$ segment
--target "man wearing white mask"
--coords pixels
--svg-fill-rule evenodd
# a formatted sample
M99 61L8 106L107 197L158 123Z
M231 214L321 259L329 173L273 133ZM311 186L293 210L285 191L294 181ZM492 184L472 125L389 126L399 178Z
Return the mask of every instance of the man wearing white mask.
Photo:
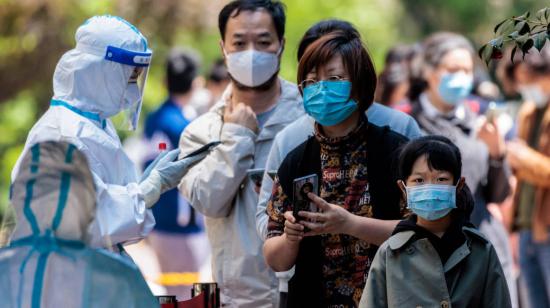
M175 161L180 151L175 150L159 156L139 179L134 165L123 150L114 126L109 118L121 112L126 112L129 129L135 130L139 118L144 87L152 52L148 47L146 38L133 25L119 17L106 15L92 17L79 27L75 35L76 47L64 54L58 63L54 75L53 86L54 94L49 108L29 132L24 149L12 172L12 184L18 175L22 159L34 144L46 141L64 141L75 145L88 159L96 187L97 199L96 217L89 230L90 246L122 250L122 245L139 241L150 232L155 222L150 208L155 204L161 193L175 187L190 164L204 156L200 154L189 159Z
M281 129L304 113L299 93L295 85L279 78L278 74L281 54L284 48L285 13L283 5L278 1L238 0L227 4L219 14L219 25L221 36L221 49L231 78L231 82L221 99L211 110L191 123L184 132L180 141L180 147L183 155L213 140L219 140L223 143L216 148L202 161L189 170L180 183L179 189L195 208L205 216L206 228L212 249L214 280L221 285L221 303L233 307L272 307L278 304L278 281L272 271L266 266L262 254L263 242L255 230L255 217L259 187L247 177L247 170L264 167L274 137Z

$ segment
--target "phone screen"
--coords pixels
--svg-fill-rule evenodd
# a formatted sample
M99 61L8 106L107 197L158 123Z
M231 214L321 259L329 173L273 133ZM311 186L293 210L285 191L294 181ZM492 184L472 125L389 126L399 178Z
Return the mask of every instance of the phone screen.
M316 212L317 208L307 195L310 191L311 192L318 195L318 178L317 174L310 175L295 179L293 182L293 215L297 221L303 219L298 214L299 211L305 211Z

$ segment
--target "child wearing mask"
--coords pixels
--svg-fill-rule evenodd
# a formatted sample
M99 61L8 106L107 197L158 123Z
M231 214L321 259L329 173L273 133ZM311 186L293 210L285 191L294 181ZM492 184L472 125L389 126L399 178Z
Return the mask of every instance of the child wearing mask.
M359 307L511 307L509 292L501 266L493 246L468 222L474 203L472 195L461 174L462 163L459 149L447 138L433 135L416 139L405 146L399 157L399 178L398 183L412 215L398 224L390 238L381 245L374 259Z

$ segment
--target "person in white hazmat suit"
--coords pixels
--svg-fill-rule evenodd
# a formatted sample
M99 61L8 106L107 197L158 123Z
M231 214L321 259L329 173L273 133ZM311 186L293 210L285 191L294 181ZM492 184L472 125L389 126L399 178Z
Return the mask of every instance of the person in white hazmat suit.
M29 132L24 149L11 174L12 182L16 179L22 159L34 144L49 140L70 142L83 152L89 161L97 191L97 209L96 218L90 229L92 246L111 248L116 251L122 251L122 245L139 241L151 231L155 223L151 208L162 193L175 187L188 167L205 155L198 155L192 158L174 161L179 154L178 150L162 153L151 165L139 180L135 166L124 151L114 126L109 118L124 110L130 129L135 130L140 114L144 86L152 53L148 47L146 38L133 25L119 17L106 15L92 17L79 27L76 33L76 47L63 55L56 67L53 80L54 95L49 108Z
M103 249L90 249L88 243L87 229L96 214L96 195L93 179L86 157L74 145L63 142L45 142L33 145L22 158L17 178L13 185L13 195L11 201L17 215L17 225L11 237L10 245L0 250L0 307L158 307L158 302L151 292L136 266L126 258Z

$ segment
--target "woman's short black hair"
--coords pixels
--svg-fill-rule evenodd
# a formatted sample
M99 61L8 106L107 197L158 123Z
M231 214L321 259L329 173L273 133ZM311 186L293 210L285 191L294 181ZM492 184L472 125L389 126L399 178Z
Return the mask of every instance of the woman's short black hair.
M409 142L403 147L399 157L399 179L405 181L411 175L413 166L419 157L425 156L429 167L432 169L451 172L455 186L460 179L462 164L460 151L457 146L444 136L434 135L420 137Z
M273 0L234 0L223 7L218 16L218 25L222 40L225 40L225 35L227 23L230 17L236 17L243 11L256 11L260 9L264 9L271 15L279 40L283 39L285 31L285 23L286 21L285 8L284 4L279 1Z
M353 37L360 39L360 35L357 29L350 23L346 21L337 19L326 19L318 22L309 28L304 35L301 40L299 44L297 53L297 57L298 63L309 45L324 35L334 31L340 31L345 32L348 36Z

